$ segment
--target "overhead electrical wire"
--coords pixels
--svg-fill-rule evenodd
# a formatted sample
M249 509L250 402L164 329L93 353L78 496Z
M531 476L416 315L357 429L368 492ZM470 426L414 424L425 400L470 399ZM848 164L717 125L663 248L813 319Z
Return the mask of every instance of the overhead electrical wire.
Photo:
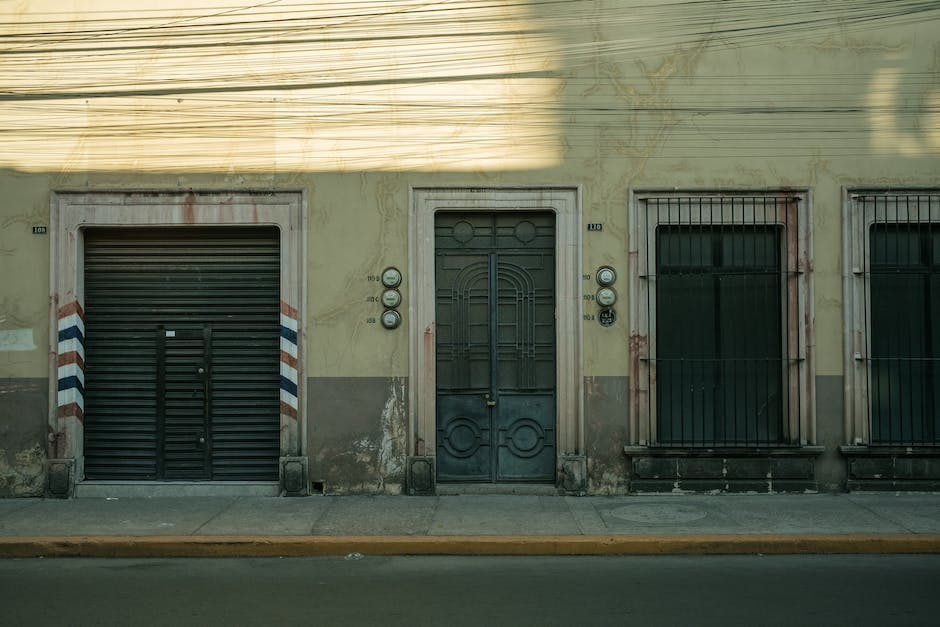
M72 14L50 14L20 22L0 10L0 110L12 113L0 136L52 137L70 132L91 140L202 136L220 141L257 136L258 128L277 127L278 138L356 143L346 132L451 125L455 138L434 137L437 146L498 141L465 136L460 128L526 132L526 142L551 141L560 131L569 150L597 147L599 131L612 130L620 135L600 140L601 147L630 137L658 133L667 152L721 144L721 150L740 155L773 137L775 154L801 154L821 148L817 138L839 136L838 145L824 147L828 154L865 155L869 117L887 112L901 119L901 128L884 130L885 139L902 138L917 130L918 118L940 115L940 103L923 99L926 92L938 87L937 71L896 69L889 107L873 103L872 75L867 71L816 74L763 62L758 73L698 74L691 63L674 71L665 82L654 70L662 56L750 50L761 45L785 58L788 51L837 49L849 36L924 23L940 23L940 2L921 0L763 0L709 0L595 3L589 0L457 0L448 2L384 1L303 3L274 0L216 8L211 12L153 10L95 14L75 20ZM502 102L499 82L535 86L533 97ZM375 141L420 146L422 136L376 136ZM443 84L457 91L443 95L425 89Z

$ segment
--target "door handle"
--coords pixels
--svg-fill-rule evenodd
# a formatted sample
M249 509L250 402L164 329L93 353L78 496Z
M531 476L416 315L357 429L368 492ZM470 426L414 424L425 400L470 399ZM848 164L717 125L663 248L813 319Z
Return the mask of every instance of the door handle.
M488 393L483 396L486 400L486 405L489 407L495 407L497 403L497 401L493 399L491 399L491 397L489 393Z

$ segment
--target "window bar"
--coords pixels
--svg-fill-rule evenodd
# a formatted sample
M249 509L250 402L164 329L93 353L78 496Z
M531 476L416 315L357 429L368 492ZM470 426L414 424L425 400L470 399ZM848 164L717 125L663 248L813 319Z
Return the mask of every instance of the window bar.
M770 445L772 433L770 415L770 375L774 367L771 360L773 356L769 356L758 365L763 371L762 382L757 394L758 399L765 399L759 402L755 411L755 420L758 430L758 442L761 443L761 407L764 411L763 422L765 426L764 431L763 444ZM768 283L765 279L767 271L767 234L773 233L773 227L768 227L767 212L766 197L761 205L761 217L759 222L755 206L753 217L754 228L757 229L758 222L761 226L761 234L755 242L753 249L753 260L761 278L763 300L767 301L767 291Z
M781 220L779 205L775 207L768 221L776 226L771 240L770 269L775 279L769 286L776 298L780 298L780 304L777 309L778 313L778 329L789 325L789 304L786 299L786 265L782 254L784 243L789 236L791 230L786 223L785 215ZM777 441L784 440L792 444L795 439L789 423L790 409L792 401L788 377L789 369L787 346L785 342L778 345L780 352L770 376L780 387L780 399L776 406L777 415L775 419L779 432L776 437ZM796 234L800 233L797 227Z
M934 347L933 330L934 326L933 317L937 312L932 312L932 303L935 296L933 292L932 281L934 274L934 240L931 226L930 197L918 195L917 200L918 221L923 223L924 234L922 246L924 297L924 336L923 340L924 358L921 369L922 380L920 406L921 427L919 440L925 443L933 443L935 439L932 427L933 409L933 404L930 400L933 379L935 354ZM924 204L926 200L926 217L923 216Z
M917 408L914 402L914 396L915 388L923 386L921 382L927 383L922 379L924 367L927 362L919 358L927 355L925 340L929 337L925 334L920 338L921 344L920 350L916 350L913 343L915 334L912 326L908 328L907 337L908 348L907 352L908 386L908 406L910 410L907 417L908 427L906 439L908 443L924 439L916 436L917 432L915 423ZM924 325L917 325L922 329L927 330L929 311L929 305L927 298L930 293L929 279L927 273L927 247L928 243L923 223L920 218L920 196L904 196L904 203L908 222L911 221L912 201L917 214L917 223L915 230L917 244L915 250L917 254L916 260L909 255L907 264L915 264L917 280L923 291L924 309L920 312L924 314ZM923 407L920 407L921 422L923 420Z
M936 351L936 346L934 316L940 315L939 311L933 311L932 304L937 296L934 292L933 279L937 275L940 264L940 259L936 254L940 248L940 231L934 228L932 207L933 201L938 197L926 196L927 211L927 238L928 264L926 270L927 276L925 281L928 287L927 297L925 297L927 322L925 344L928 350L925 372L923 424L924 422L924 439L926 443L938 444L937 423L938 414L936 380L939 355Z
M890 442L896 441L894 436L893 419L893 399L892 390L894 377L890 371L886 368L879 367L879 376L887 375L887 384L886 388L887 396L887 420L883 417L879 416L880 427L883 433L887 428L887 434L886 439ZM883 237L881 237L883 253L882 260L886 261L890 258L888 254L887 218L887 197L883 197L882 201L884 217L884 226L882 227ZM883 360L879 354L879 366L883 363L888 366L892 363L890 359ZM885 273L885 269L879 267L879 274ZM879 413L884 406L884 402L880 403ZM889 345L889 350L888 355L894 354ZM890 336L888 341L893 341L896 339ZM876 207L878 202L876 198ZM895 246L895 254L897 253Z
M862 196L859 200L862 217L862 234L861 234L863 257L861 264L863 293L863 303L862 312L865 348L865 357L868 361L865 369L868 386L868 398L867 409L869 429L869 441L874 442L879 438L875 430L874 392L878 387L876 364L872 359L871 322L870 310L871 302L870 296L871 292L870 282L872 277L872 261L874 257L873 240L872 238L878 213L868 197Z
M926 428L926 415L927 409L924 403L925 388L930 384L927 375L931 353L930 336L930 251L929 224L923 220L921 194L908 197L916 215L919 253L919 279L923 292L923 306L921 312L923 319L921 343L917 361L912 360L912 365L916 370L917 385L911 385L911 400L912 410L910 439L911 443L925 442L928 432Z
M653 329L658 334L658 326L652 310L653 299L657 296L655 291L659 287L654 275L658 272L658 266L655 266L654 252L658 254L658 249L655 245L655 230L661 221L660 208L660 199L656 198L646 204L644 215L644 230L646 241L646 250L645 254L647 282L646 301L648 329ZM658 442L660 438L654 428L658 424L656 407L658 403L658 396L661 385L653 386L653 382L658 380L660 374L655 359L656 355L655 350L654 335L648 333L646 347L648 360L647 365L647 381L648 405L651 409L648 416L647 429L648 444L652 442ZM652 230L649 224L650 211L651 205L655 210L655 217ZM649 241L652 235L653 242Z
M877 426L879 440L890 440L890 430L886 430L887 421L883 418L885 403L890 407L890 379L887 380L888 386L884 386L882 380L885 374L882 359L871 352L872 363L877 365L877 380L875 389L878 402L877 407L873 407L877 412ZM883 225L887 218L886 214L879 219L879 199L876 195L873 199L874 220L871 231L873 236L883 230ZM887 258L887 244L886 235L873 240L874 244L879 248L879 261ZM870 275L870 280L875 279L875 273L881 274L882 270L872 264ZM872 319L870 323L874 323L874 316L872 312ZM881 207L883 214L885 213Z
M694 364L684 353L680 361L680 383L682 394L681 429L681 437L683 444L695 444L695 406L694 399L695 393ZM692 199L688 199L687 226L688 233L693 234L693 222L692 218L693 208ZM680 261L691 260L693 256L692 247L692 238L679 238L685 240L688 247L688 255L683 257L680 250ZM688 422L689 426L689 433L686 432L685 389L689 390L688 400L689 408ZM689 335L688 328L682 328L681 333L681 345L688 345ZM686 367L688 367L688 389L686 385ZM701 198L698 198L699 211L701 211ZM680 199L680 223L682 219L681 203ZM686 272L683 268L680 272Z
M746 205L749 199L743 198L740 206L741 214L740 222L732 219L730 255L730 271L736 275L739 271L744 284L744 294L746 291L749 269L743 264L745 251L743 241L746 236L747 224ZM744 394L742 412L740 420L743 424L744 433L743 438L744 443L750 443L750 416L751 412L749 370L748 364L743 357L744 353L740 350L740 334L737 334L733 353L735 358L736 382L743 370L743 386ZM742 440L735 433L736 441ZM739 255L739 242L741 250ZM732 208L732 218L734 213ZM738 420L736 415L736 425Z
M906 332L908 346L905 356L907 375L906 379L908 411L905 416L902 412L902 426L905 421L907 430L902 427L902 437L905 444L915 441L915 430L914 423L916 410L914 404L915 372L923 362L916 361L914 356L921 352L916 350L912 343L915 335L913 323L907 327ZM914 234L913 243L910 237L905 237L905 244L910 249L913 244L914 250L909 250L905 257L905 272L912 272L911 279L916 282L922 282L924 278L922 270L924 257L923 242L924 242L922 225L919 220L919 212L913 229L908 228ZM904 196L905 218L909 226L912 219L912 195ZM926 297L926 289L923 296Z
M911 331L916 320L909 315L908 324L901 327L901 333L898 339L897 359L899 408L898 421L898 443L902 444L908 441L908 428L911 423L910 391L913 372L911 371L913 351L909 340L914 335ZM901 280L906 283L917 276L916 262L912 257L916 251L911 244L917 241L917 226L910 223L909 197L894 196L895 214L895 232L904 234L904 237L896 237L899 255L895 262L895 271Z
M714 220L711 238L713 253L711 266L712 288L715 295L715 343L716 349L711 364L716 399L720 397L714 404L714 439L724 445L732 444L736 436L736 424L738 420L737 407L733 408L727 401L727 392L734 387L728 381L734 381L737 375L737 364L727 358L726 339L722 330L728 327L721 322L728 316L725 312L726 307L722 291L722 283L725 279L727 261L724 248L724 239L728 237L729 224L734 225L734 197L719 197L717 201L718 218ZM730 219L726 219L726 209L731 211Z
M768 378L771 367L772 354L761 358L756 358L754 367L756 384L755 397L755 405L753 409L756 434L755 438L759 444L769 445L771 441L771 422L767 413L770 409L768 396L770 391ZM773 227L768 227L766 218L767 212L767 199L765 196L760 204L762 220L758 221L756 202L752 212L752 224L754 229L759 235L754 242L751 251L751 263L754 270L754 276L762 290L766 299L767 282L766 251L766 241L768 234L773 233ZM761 293L755 289L752 293L756 296Z

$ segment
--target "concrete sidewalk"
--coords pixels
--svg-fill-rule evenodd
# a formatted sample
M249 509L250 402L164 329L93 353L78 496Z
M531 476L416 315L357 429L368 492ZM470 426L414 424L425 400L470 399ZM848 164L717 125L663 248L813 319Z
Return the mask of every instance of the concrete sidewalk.
M512 495L466 495L423 497L391 496L314 496L303 498L240 497L28 499L0 499L0 557L53 556L217 556L377 554L567 554L742 553L940 553L940 495L879 493L875 494L762 495L703 495L596 497Z

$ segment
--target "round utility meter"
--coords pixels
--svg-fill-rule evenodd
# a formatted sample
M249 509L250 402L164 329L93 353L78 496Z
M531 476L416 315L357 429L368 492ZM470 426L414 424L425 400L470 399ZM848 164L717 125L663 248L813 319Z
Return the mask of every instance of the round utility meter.
M382 284L387 288L396 288L401 284L402 278L401 272L397 268L389 267L383 271L381 278Z
M401 323L401 316L397 311L390 309L383 312L381 319L382 326L388 329L396 329Z
M601 266L596 273L596 280L598 284L604 287L607 287L613 284L616 280L616 273L614 269L608 266Z
M615 303L617 299L616 292L611 288L607 287L601 287L596 294L596 300L598 304L604 307L609 307Z
M401 303L402 297L399 291L395 289L388 289L383 292L381 297L383 305L388 308L397 308Z

